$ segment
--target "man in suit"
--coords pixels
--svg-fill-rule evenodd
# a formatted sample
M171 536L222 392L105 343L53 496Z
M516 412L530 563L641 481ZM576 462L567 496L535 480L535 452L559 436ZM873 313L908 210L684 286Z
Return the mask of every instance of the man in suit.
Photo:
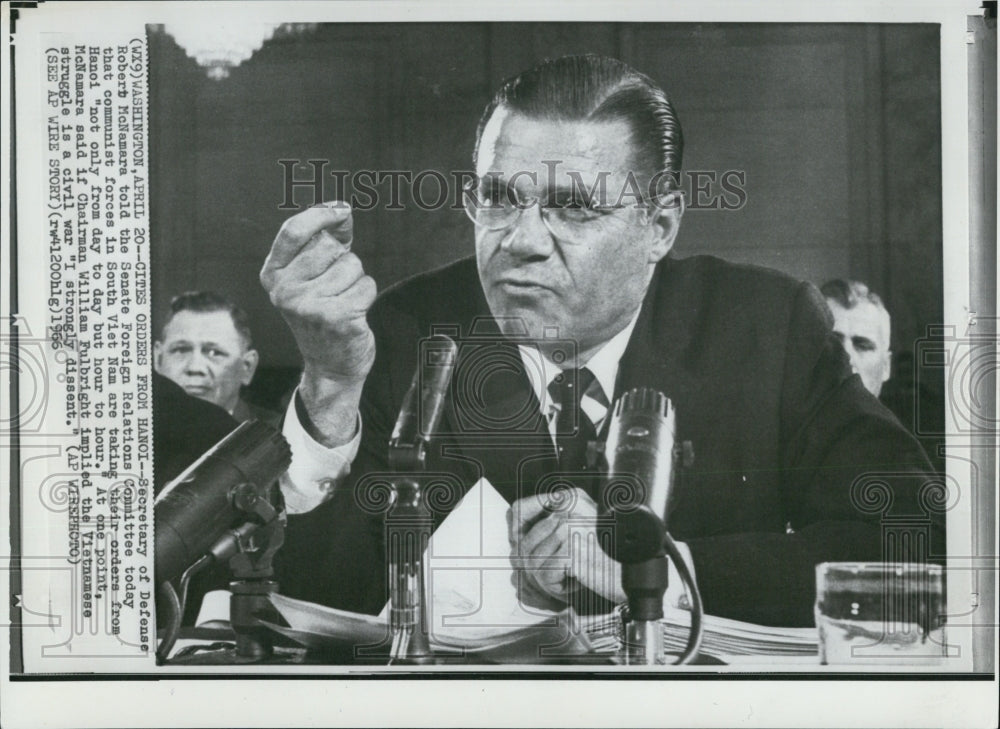
M154 344L154 363L157 372L173 381L191 395L220 407L240 422L257 419L276 426L279 420L278 415L248 402L242 395L242 388L252 382L259 363L259 354L254 347L248 315L243 309L225 297L213 291L190 291L172 298L169 317L162 327L160 336Z
M916 378L912 351L893 352L891 346L891 317L880 296L859 280L833 279L823 283L820 289L833 316L833 331L847 354L851 368L861 379L866 388L897 416L900 422L916 436L930 458L934 471L945 472L944 437L935 435L943 432L944 405L942 395L921 378ZM920 403L919 414L915 408Z
M448 485L431 504L438 524L471 485L484 476L507 501L512 560L528 577L525 592L561 605L582 591L608 603L622 601L618 565L597 549L570 556L570 525L597 524L595 463L588 443L602 439L610 405L628 387L653 386L676 404L678 440L691 442L696 457L679 484L668 527L692 565L709 613L770 624L811 624L815 564L826 560L884 560L880 521L887 513L920 515L927 465L919 447L851 374L818 290L773 272L699 256L679 261L668 256L680 226L684 203L678 188L682 145L681 128L668 98L651 80L616 60L584 55L547 62L505 83L482 115L475 154L477 181L468 191L466 209L475 225L475 257L402 283L375 300L375 285L349 247L353 222L345 203L316 207L298 214L284 224L261 271L261 281L295 334L306 366L284 425L295 459L281 486L290 513L281 582L284 593L353 610L379 612L386 599L384 524L368 475L386 469L388 437L426 336L444 330L460 341L459 359L440 436L428 464ZM896 472L891 506L881 509L864 474ZM545 508L560 482L574 484L561 510ZM932 549L942 547L938 522L931 519Z

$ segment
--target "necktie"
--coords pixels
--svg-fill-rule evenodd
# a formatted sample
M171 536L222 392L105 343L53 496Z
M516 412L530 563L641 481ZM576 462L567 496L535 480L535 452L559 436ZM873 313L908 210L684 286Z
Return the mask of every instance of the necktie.
M594 424L580 406L584 394L593 387L599 387L592 372L586 368L564 370L554 378L548 387L549 394L559 409L556 420L556 446L560 469L567 472L589 470L594 465L588 462L588 448L590 443L596 440L596 430Z
M567 472L591 471L596 473L590 476L578 476L573 479L574 484L588 493L591 498L597 499L598 480L595 466L588 454L590 443L596 440L597 435L595 425L581 407L581 401L585 394L602 403L606 400L593 373L587 368L565 370L554 378L547 390L559 408L556 420L556 443L560 471ZM607 614L614 608L614 604L568 577L566 600L579 615ZM576 542L570 549L596 550L601 548L595 543L582 545ZM614 585L607 585L605 591L609 594L613 593Z

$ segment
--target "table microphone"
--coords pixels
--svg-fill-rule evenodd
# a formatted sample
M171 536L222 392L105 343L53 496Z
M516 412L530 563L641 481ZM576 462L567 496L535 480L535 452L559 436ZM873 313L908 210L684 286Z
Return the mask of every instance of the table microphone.
M637 562L664 555L664 534L674 482L675 461L674 450L675 428L675 411L671 403L661 392L648 388L636 388L623 394L614 405L606 446L608 473L602 492L602 504L615 515L614 547L616 560L623 563Z
M409 388L405 396L389 442L389 457L391 465L397 470L422 467L427 445L435 434L444 411L444 406L457 357L457 344L446 335L436 334L421 343L419 354L420 359Z
M423 555L433 527L433 522L424 503L422 474L426 467L426 451L439 426L457 357L457 345L449 337L439 334L421 342L418 356L420 360L402 404L388 447L388 461L394 473L390 480L393 506L386 519L389 593L390 661L423 664L435 662L428 635L423 565Z
M243 423L204 454L181 474L167 485L154 501L156 581L160 583L172 580L210 551L217 541L229 531L254 519L260 502L268 499L268 488L287 469L291 461L291 451L283 436L270 426L258 421L249 421Z
M622 587L628 598L629 622L626 631L626 659L629 663L660 664L665 662L662 625L658 622L663 618L663 599L667 586L669 567L665 557L669 556L687 587L692 603L691 632L687 647L677 663L686 663L694 657L701 642L701 599L692 577L666 527L671 508L677 467L684 449L675 447L676 413L671 401L656 389L640 387L629 390L620 397L613 408L606 445L608 473L600 494L600 509L614 518L609 556L622 564Z

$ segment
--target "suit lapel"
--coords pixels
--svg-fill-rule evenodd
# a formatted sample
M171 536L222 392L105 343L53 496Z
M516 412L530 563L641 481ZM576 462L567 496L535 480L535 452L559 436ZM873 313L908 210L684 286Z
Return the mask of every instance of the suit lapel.
M676 301L675 289L672 285L673 263L672 259L665 259L659 265L645 297L640 315L621 361L615 389L613 403L623 392L636 387L649 387L657 389L673 400L678 396L678 386L687 379L683 366L683 353L688 346L691 335L681 303Z
M694 458L694 468L677 467L670 523L671 530L686 533L697 527L703 517L698 508L696 473L699 448L712 448L704 431L705 413L699 412L704 402L702 388L708 386L696 370L698 365L688 365L699 347L698 321L700 313L684 289L684 282L678 278L676 262L668 258L662 262L644 302L643 309L621 363L615 397L635 387L650 387L660 391L669 398L675 410L675 443L687 445Z
M524 367L517 345L503 336L497 323L491 316L481 314L467 322L458 334L459 355L445 416L446 424L453 436L454 455L470 463L480 477L485 477L508 502L532 494L541 475L556 469L557 463L546 420Z

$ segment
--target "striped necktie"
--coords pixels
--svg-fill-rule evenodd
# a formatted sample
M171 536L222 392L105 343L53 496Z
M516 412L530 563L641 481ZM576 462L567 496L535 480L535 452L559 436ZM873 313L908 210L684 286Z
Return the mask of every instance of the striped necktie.
M595 388L599 390L600 386L592 372L587 368L564 370L554 378L548 387L548 391L558 409L556 420L556 446L560 469L567 472L592 470L594 465L588 457L588 449L597 437L595 425L580 406L584 395Z

